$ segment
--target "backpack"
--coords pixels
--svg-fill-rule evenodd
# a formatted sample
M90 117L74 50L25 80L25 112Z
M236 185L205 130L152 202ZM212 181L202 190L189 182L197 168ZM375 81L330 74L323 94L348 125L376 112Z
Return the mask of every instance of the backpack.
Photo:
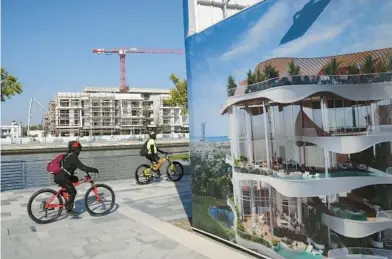
M142 147L140 151L140 155L142 156L146 156L148 152L147 146L148 140L142 145Z
M65 154L60 154L58 155L48 163L47 167L47 171L51 174L58 174L62 169L62 162L66 156Z

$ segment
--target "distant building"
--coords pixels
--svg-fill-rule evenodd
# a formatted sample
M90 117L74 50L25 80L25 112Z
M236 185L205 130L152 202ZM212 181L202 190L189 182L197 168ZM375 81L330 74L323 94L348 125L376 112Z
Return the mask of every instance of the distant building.
M150 131L154 131L167 134L174 133L189 133L188 116L182 115L180 107L171 107L165 104L164 100L170 97L170 90L162 89L136 88L130 88L128 93L120 93L119 88L85 88L84 92L58 92L54 100L49 103L48 111L45 116L44 122L49 134L55 136L77 136L131 134L133 135L146 134Z
M18 124L16 121L12 121L11 125L1 125L1 137L4 138L19 138L23 137L24 133L24 129L22 123Z

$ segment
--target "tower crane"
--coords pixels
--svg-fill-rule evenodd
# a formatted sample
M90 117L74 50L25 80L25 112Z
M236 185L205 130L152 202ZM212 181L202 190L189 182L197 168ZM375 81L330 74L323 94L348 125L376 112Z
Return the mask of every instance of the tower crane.
M102 49L93 49L93 53L98 54L104 54L108 55L117 54L120 56L120 92L126 92L130 89L129 88L126 82L126 55L129 54L180 54L184 54L184 51L180 50L160 49L150 49L134 48L130 48L108 49L104 49L100 48Z

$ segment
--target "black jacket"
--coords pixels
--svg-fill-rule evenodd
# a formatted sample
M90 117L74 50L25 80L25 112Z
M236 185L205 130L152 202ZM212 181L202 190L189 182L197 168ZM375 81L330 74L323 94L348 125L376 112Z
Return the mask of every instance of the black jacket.
M97 173L98 171L96 168L90 167L83 164L79 159L77 154L73 153L68 153L63 161L63 169L67 172L73 175L74 174L76 169L78 169L85 172L92 172Z

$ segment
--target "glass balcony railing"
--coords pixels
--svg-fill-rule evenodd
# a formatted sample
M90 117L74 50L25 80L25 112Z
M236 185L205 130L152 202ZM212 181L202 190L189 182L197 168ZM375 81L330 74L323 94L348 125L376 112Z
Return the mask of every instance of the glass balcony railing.
M392 72L386 72L382 73L363 74L355 75L337 75L329 76L325 75L315 76L300 76L282 77L274 78L258 83L250 85L246 87L245 94L257 92L272 88L281 86L298 85L326 85L349 84L364 84L375 83L392 82ZM228 89L228 96L233 96L235 92L236 88L232 89Z
M268 176L285 180L313 180L329 178L348 177L367 177L371 176L384 177L388 177L389 175L380 171L381 172L371 172L363 169L363 165L359 165L352 168L344 169L339 168L329 169L328 175L324 173L323 169L318 170L313 168L299 169L292 168L287 170L283 169L276 170L268 168L265 163L263 165L248 163L241 163L234 161L234 170L239 173L261 175Z

